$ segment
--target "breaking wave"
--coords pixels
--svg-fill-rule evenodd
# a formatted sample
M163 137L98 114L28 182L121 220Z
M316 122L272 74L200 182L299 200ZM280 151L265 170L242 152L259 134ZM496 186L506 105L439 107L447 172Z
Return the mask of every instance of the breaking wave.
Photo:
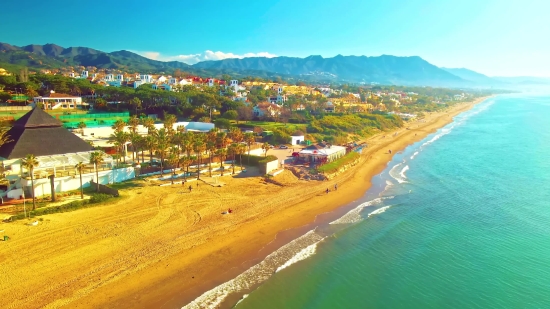
M235 278L220 285L204 293L193 301L182 308L183 309L208 308L217 308L230 294L248 291L257 285L265 281L276 272L308 257L314 254L318 243L325 238L311 230L302 236L285 245L269 255L261 262L251 267Z
M389 196L387 197L383 197L377 198L359 205L355 208L351 210L347 213L338 219L329 223L330 224L349 224L358 222L362 220L363 219L360 214L363 209L367 207L380 204L384 200L393 198L393 196Z

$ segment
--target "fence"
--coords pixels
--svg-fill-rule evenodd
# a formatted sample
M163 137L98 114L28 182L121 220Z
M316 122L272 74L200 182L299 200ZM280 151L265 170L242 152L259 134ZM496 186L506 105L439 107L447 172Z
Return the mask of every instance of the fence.
M81 119L96 119L109 118L126 117L130 117L130 116L129 112L121 112L119 113L96 113L68 115L60 115L59 118L60 120Z
M30 106L0 106L0 111L28 111L32 109L32 107Z

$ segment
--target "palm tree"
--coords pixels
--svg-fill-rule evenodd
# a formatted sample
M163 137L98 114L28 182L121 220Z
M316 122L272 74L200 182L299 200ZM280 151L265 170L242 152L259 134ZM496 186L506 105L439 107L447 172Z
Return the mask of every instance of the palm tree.
M115 128L115 132L110 136L108 141L116 146L119 152L123 158L125 164L125 152L124 150L126 142L128 141L130 137L128 133L121 131L117 131Z
M187 171L186 173L185 168L189 166L191 162L191 159L185 156L184 156L179 159L179 163L181 164L182 168L184 171L184 179L186 180L187 175Z
M153 118L146 117L146 118L141 119L141 123L144 127L148 129L148 134L151 134L155 127L155 125L154 127L155 122Z
M33 206L32 210L34 211L36 207L35 195L34 188L34 176L33 174L35 166L36 168L39 164L39 163L35 156L31 154L28 154L22 161L21 165L27 169L30 175L31 179L31 194L33 201Z
M130 132L135 134L137 132L137 128L140 122L140 120L134 115L130 117L127 123L130 129Z
M8 127L0 127L0 146L1 146L8 143L12 141L9 135L7 135L7 133L9 129Z
M80 180L80 187L81 199L84 199L83 192L83 185L82 174L85 167L85 164L82 162L80 162L75 165L76 170L79 172Z
M96 173L96 192L99 192L99 181L98 168L101 163L103 163L104 159L103 153L98 151L97 151L90 153L90 164L94 164L94 166Z
M175 170L176 166L179 162L179 150L177 147L173 146L170 150L170 153L167 159L171 167L172 171L171 183L173 184L174 181L173 180L175 174Z
M137 150L139 148L142 137L138 134L139 133L133 132L129 134L129 139L132 145L132 160L135 160L135 158L137 155L137 160L139 164L139 153L136 155Z
M246 150L245 145L241 143L239 143L237 149L237 153L239 154L240 160L240 162L241 172L243 168L242 161L242 155Z
M250 163L250 156L251 146L254 142L255 144L255 138L253 133L245 133L244 136L244 140L248 147L248 163Z
M150 154L150 164L154 163L153 162L153 155L157 148L157 141L155 136L153 135L147 135L145 138L145 147L149 150Z
M126 126L126 123L120 119L119 119L113 124L112 129L116 130L115 131L115 132L119 132L123 131Z
M212 177L212 169L211 165L213 157L213 154L216 149L216 145L215 141L207 140L206 145L206 150L208 154L209 158L209 177Z
M240 129L236 128L231 128L230 132L231 140L232 138L233 142L238 143L242 142L244 137L242 132Z
M264 150L264 157L268 156L267 155L267 153L270 148L270 147L269 143L265 142L262 145L262 150Z
M163 123L164 127L169 135L172 135L174 131L173 125L177 122L177 119L175 115L169 114L165 112L164 114L164 118Z
M161 175L163 175L163 170L164 160L166 156L168 149L170 146L170 138L167 131L163 128L158 131L154 136L155 136L157 149L157 154L160 158Z
M83 137L84 133L83 129L86 128L86 124L85 122L80 122L77 126L79 130L80 128L80 132Z
M197 179L200 179L200 169L202 154L205 151L206 147L205 143L202 137L204 135L197 135L197 139L196 137L193 144L193 149L196 154L197 154L198 160L197 175Z
M225 175L224 174L224 168L223 164L226 156L227 154L227 149L223 148L221 148L217 150L217 155L221 156L220 157L221 171L221 176Z
M232 174L236 173L235 172L235 158L237 151L238 144L234 143L230 145L229 145L228 149L228 153L232 155L233 158L231 166L232 168Z

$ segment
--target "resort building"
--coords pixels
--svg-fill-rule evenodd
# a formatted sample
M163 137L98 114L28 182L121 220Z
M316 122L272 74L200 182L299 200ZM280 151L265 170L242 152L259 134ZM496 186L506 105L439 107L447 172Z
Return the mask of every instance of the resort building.
M79 172L74 168L77 163L82 162L86 164L83 174L83 187L89 186L93 178L95 182L95 169L93 165L89 164L90 154L94 151L91 145L62 127L62 123L39 108L34 108L15 122L14 126L6 133L11 141L0 147L0 163L8 183L7 187L0 194L3 197L18 199L22 197L30 197L32 188L29 170L22 166L22 159L31 154L35 156L38 164L33 171L35 197L52 193L52 188L57 192L76 190L80 188ZM126 168L113 170L113 160L109 155L104 155L104 162L98 167L99 173L99 182L104 184L122 181L134 177L134 168Z
M305 148L299 152L299 158L304 161L309 162L314 162L324 163L333 161L338 159L346 155L346 147L331 145L326 145L320 144L318 145L312 145Z
M40 103L44 105L44 109L48 110L59 109L89 109L89 103L82 102L82 98L77 96L72 96L67 94L55 93L53 92L48 95L35 97L33 99L33 105L36 106Z

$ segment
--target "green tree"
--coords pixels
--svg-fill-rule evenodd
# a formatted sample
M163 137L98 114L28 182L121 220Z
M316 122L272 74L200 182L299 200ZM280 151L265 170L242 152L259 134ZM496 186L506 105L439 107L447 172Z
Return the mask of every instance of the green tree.
M198 160L197 176L197 180L200 179L200 169L202 154L205 150L206 149L206 145L204 139L201 137L204 135L199 135L194 139L193 148L194 152L196 153Z
M164 162L166 155L171 143L170 142L171 140L169 135L166 129L162 129L158 130L155 134L156 142L156 152L159 157L160 161L161 175L163 175L163 170Z
M220 157L221 171L221 176L225 175L224 174L224 162L227 155L227 149L225 148L219 148L216 153Z
M99 165L103 163L104 161L104 156L102 152L96 151L97 152L92 152L90 155L90 164L93 164L96 172L96 192L98 192L100 191L99 184L99 176L98 174L99 170Z
M262 144L262 149L264 152L264 157L267 157L267 153L270 148L270 147L269 143L266 142Z
M38 168L39 163L35 156L31 154L29 154L21 161L21 165L28 170L29 173L31 178L31 196L33 200L33 206L32 210L34 211L36 209L36 205L34 187L34 170L37 166Z
M216 127L216 128L223 129L228 129L230 126L230 121L228 119L222 118L217 118L214 123Z
M79 130L80 128L80 132L83 137L84 133L83 129L86 128L86 123L84 122L80 122L77 127L78 127Z
M229 110L223 114L223 117L228 120L237 120L239 116L237 112L238 111L233 110Z
M117 151L123 158L125 164L126 162L126 154L124 149L126 144L129 140L130 139L130 135L126 132L114 130L116 131L109 137L108 141L113 144L114 144L117 149Z
M142 105L142 101L137 97L134 97L128 102L130 106L134 108L134 112L137 114L138 109L141 109Z
M82 162L80 162L75 165L75 169L79 172L80 182L80 189L81 199L84 199L83 190L83 181L82 176L85 166L86 165Z
M248 164L250 164L250 157L251 145L255 143L255 137L253 133L245 133L244 136L244 140L248 147Z
M126 126L126 124L123 120L119 119L112 125L112 129L116 130L115 131L115 132L119 132L123 131Z

